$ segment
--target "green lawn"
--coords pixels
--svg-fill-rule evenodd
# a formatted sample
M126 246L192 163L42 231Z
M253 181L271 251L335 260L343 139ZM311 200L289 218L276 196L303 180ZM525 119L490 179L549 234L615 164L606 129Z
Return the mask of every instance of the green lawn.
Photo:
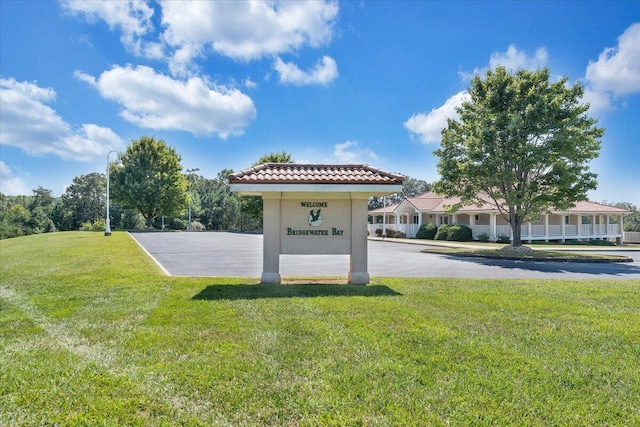
M195 425L212 426L263 425L379 425L610 425L640 425L640 281L548 281L373 278L372 286L320 285L258 286L255 279L166 278L126 234L116 233L108 239L100 233L71 232L40 235L0 241L0 425Z

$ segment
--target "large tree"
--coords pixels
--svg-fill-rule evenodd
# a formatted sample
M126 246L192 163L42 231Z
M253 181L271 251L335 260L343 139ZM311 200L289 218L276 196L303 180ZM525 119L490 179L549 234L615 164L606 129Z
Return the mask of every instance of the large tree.
M147 222L147 226L151 227L154 219L160 215L169 216L178 216L188 206L188 185L186 179L182 173L181 158L174 149L170 147L161 139L153 137L143 136L139 140L135 140L128 146L126 151L121 157L123 167L118 167L114 164L110 164L111 184L111 193L114 200L118 202L126 209L135 209L143 215Z
M104 218L105 214L105 206L106 196L105 189L106 183L105 174L94 172L89 174L75 177L71 185L67 187L61 198L62 206L64 210L70 212L69 225L71 229L79 229L82 224L87 222L92 223Z
M596 188L596 175L589 170L589 162L598 156L603 129L596 127L596 121L587 115L588 105L582 101L584 90L580 83L568 87L566 77L554 82L549 81L549 70L545 68L534 72L522 70L510 74L503 66L487 72L484 78L477 75L473 78L469 91L470 99L457 109L460 121L448 119L448 126L443 130L441 147L433 153L439 158L438 168L441 178L435 186L436 191L450 197L458 196L462 201L451 209L463 204L475 204L494 203L509 223L513 233L513 246L521 246L521 227L524 222L536 220L540 215L552 208L565 209L572 207L576 202L587 199L587 191Z

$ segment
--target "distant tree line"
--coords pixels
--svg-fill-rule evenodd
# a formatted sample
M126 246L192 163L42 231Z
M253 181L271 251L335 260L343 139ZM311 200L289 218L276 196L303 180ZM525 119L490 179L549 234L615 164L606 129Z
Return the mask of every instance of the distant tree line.
M0 193L0 238L4 239L26 235L71 230L104 231L106 224L106 175L99 173L92 173L74 178L73 182L61 197L54 197L51 190L40 187L34 190L32 195L10 196ZM262 223L241 211L242 200L239 196L231 192L226 177L234 171L224 169L213 180L192 173L184 175L189 185L187 190L191 198L191 230L261 231ZM110 208L111 228L115 230L142 229L147 226L146 221L142 214L133 209L124 209L121 204L112 200ZM187 229L189 223L187 209L183 209L178 215L163 217L161 213L151 221L151 226L157 229L163 228L173 230Z
M262 205L260 197L241 197L231 191L227 178L234 170L224 168L214 179L206 178L191 171L183 174L179 156L161 140L150 137L143 137L133 142L121 157L122 165L110 164L110 223L113 230L141 229L146 228L177 230L216 230L262 232ZM0 193L0 239L26 235L69 230L103 231L106 226L106 175L94 172L76 177L61 197L54 197L51 190L40 187L32 191L32 195L8 196ZM424 181L407 177L400 193L385 197L387 206L398 203L406 197L414 197L432 189L432 185ZM631 214L625 217L624 231L640 231L640 214L634 204L618 202L615 206L631 210ZM287 152L264 155L254 165L270 162L289 163L294 161ZM384 198L372 197L369 202L369 210L384 206Z

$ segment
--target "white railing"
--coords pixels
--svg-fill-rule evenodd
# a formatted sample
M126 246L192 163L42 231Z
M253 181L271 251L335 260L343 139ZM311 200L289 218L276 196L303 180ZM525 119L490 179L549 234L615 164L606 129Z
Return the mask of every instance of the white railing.
M383 224L368 224L368 231L370 236L377 236L376 231L378 229L400 231L404 232L407 236L405 237L414 238L419 228L418 224L387 224L383 226Z
M559 238L563 237L562 230L562 225L549 225L545 234L545 225L531 224L531 235L529 235L529 228L528 224L523 224L521 237L524 239L547 237L552 238ZM511 229L510 225L496 225L496 236L493 236L491 225L474 225L469 227L472 229L472 234L475 239L484 232L492 238L499 236L511 237ZM583 236L593 236L593 225L589 224L573 225L569 224L564 226L564 237L573 238ZM385 228L404 232L408 238L414 238L419 228L419 224L391 224L387 223ZM597 235L605 235L614 237L620 235L620 229L619 224L609 224L609 232L607 233L607 224L595 224L595 230ZM369 236L376 236L375 229L383 229L383 224L368 224ZM580 234L577 233L580 229Z
M470 227L472 230L472 234L474 238L482 234L487 234L485 235L491 236L491 227L488 225L475 225Z
M548 228L548 235L551 236L562 236L562 226L560 225L549 225Z
M623 234L623 242L626 243L640 243L640 232L626 232L626 230Z
M541 237L545 236L545 226L543 225L531 225L531 236L529 237Z
M510 225L497 225L496 228L496 237L499 236L505 236L510 237L511 235L511 229Z

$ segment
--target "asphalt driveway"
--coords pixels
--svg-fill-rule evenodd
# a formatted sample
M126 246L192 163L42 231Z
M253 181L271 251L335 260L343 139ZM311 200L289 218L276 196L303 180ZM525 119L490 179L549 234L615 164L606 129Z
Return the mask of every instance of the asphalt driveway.
M459 258L435 254L421 253L422 246L385 241L369 240L368 245L369 276L414 277L504 278L557 279L640 279L640 252L625 252L624 255L633 258L635 262L597 264L495 260L480 258ZM219 232L158 232L154 233L132 233L131 235L168 274L175 276L208 277L245 277L260 278L262 271L262 235ZM349 269L349 255L281 255L280 266L282 276L347 276Z

